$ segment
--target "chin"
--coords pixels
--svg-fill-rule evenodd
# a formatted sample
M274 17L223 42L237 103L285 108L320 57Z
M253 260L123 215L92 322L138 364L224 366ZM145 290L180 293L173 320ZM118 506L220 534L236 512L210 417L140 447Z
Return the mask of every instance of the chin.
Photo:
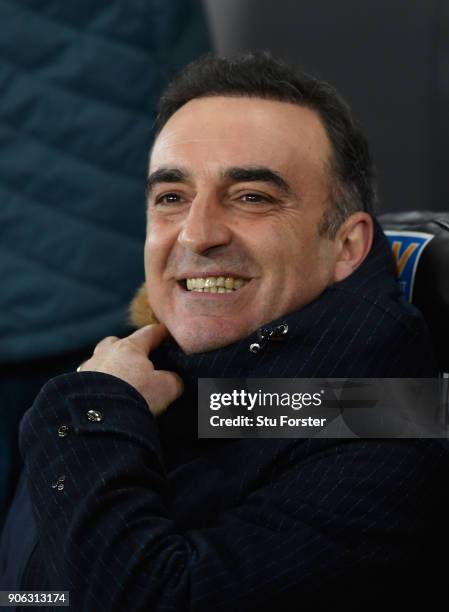
M189 338L181 338L179 339L174 336L175 340L186 354L202 353L221 348L230 344L235 340L221 339L223 338L197 338L193 339Z
M236 342L251 332L245 332L239 333L234 330L229 333L224 333L224 329L218 330L208 330L204 329L195 334L190 330L174 330L171 332L174 339L186 354L199 353L206 352L221 348Z

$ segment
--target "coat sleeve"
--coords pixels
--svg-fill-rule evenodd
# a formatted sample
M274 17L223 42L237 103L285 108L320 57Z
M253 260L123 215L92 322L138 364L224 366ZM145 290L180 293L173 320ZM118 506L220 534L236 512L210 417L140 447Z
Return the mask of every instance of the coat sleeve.
M393 568L401 569L417 552L417 540L427 518L416 500L426 498L425 481L420 475L423 463L437 461L427 451L418 453L413 445L374 442L331 445L297 465L290 465L278 480L248 495L241 504L219 514L212 525L181 531L166 511L167 480L161 455L157 424L139 393L124 382L110 375L87 372L60 376L46 384L22 422L20 440L45 563L51 584L67 584L73 609L85 612L160 611L167 610L199 612L224 611L323 609L323 602L337 610L339 597L352 598L355 607L364 604L365 593L371 600L377 588L384 589Z

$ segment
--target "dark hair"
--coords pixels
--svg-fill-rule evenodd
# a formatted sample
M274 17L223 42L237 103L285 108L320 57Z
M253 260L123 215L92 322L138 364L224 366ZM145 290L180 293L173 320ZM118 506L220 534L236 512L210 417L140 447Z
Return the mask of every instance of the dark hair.
M321 233L333 237L341 223L353 212L361 210L373 214L376 201L376 188L372 158L368 144L348 105L340 96L334 87L319 79L293 69L266 52L257 52L226 58L207 55L187 65L169 85L160 99L158 115L155 124L157 134L176 111L192 99L214 96L250 97L294 103L314 110L320 117L330 140L333 154L330 164L330 197L333 204L323 217L320 226Z

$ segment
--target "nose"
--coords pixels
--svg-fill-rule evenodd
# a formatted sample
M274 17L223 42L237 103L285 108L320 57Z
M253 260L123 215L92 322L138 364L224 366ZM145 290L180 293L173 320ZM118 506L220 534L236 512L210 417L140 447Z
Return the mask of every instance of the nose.
M178 236L178 242L184 247L198 254L203 253L212 248L229 244L232 238L232 230L228 221L226 211L219 201L214 196L204 197L197 195L191 204L186 217L183 222L181 230Z

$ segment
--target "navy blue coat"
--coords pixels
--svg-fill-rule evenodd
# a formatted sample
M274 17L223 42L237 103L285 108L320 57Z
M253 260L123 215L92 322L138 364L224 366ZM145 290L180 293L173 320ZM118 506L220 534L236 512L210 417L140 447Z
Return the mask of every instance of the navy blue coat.
M449 454L446 440L375 440L273 439L198 440L196 434L196 380L200 377L426 377L436 375L427 332L419 313L401 299L395 280L389 248L377 227L375 244L365 263L348 279L327 289L315 302L274 322L289 324L289 333L278 343L269 343L257 355L248 351L256 333L226 348L186 357L177 346L166 344L152 354L157 366L180 372L187 390L159 419L152 416L139 392L113 376L90 372L67 374L48 381L22 421L20 441L26 473L6 525L0 555L4 576L2 588L69 589L72 609L82 612L174 611L333 610L378 609L380 605L407 605L420 599L430 605L441 583L436 558L445 545L444 519L447 508ZM99 409L104 417L99 423L87 420L86 412ZM69 425L68 435L58 436L60 425ZM51 485L63 476L61 490Z

